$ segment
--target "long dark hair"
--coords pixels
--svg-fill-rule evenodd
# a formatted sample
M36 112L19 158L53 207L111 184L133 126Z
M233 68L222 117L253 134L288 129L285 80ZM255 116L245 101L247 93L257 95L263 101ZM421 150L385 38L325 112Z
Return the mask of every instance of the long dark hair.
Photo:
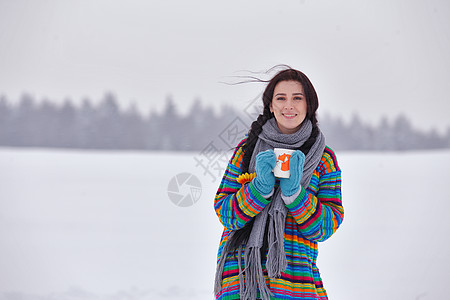
M314 143L319 132L317 124L316 112L319 104L317 94L312 84L307 76L300 71L288 67L277 73L268 83L263 94L262 99L264 107L263 111L251 125L246 142L242 147L244 154L241 165L242 173L248 172L249 165L258 137L262 130L262 126L270 119L275 116L270 111L270 105L272 101L274 90L277 84L282 81L296 81L300 83L304 89L307 106L307 110L306 119L311 121L313 126L311 135L307 141L298 149L306 155ZM253 226L254 218L242 228L236 231L232 238L231 245L231 249L237 249L241 243L247 241ZM261 249L261 257L264 257L267 246L267 238L265 234L263 247Z

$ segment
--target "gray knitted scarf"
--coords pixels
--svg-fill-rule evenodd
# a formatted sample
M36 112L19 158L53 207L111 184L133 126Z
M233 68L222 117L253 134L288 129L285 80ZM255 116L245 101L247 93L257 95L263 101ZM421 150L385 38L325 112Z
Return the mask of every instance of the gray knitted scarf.
M285 220L288 210L281 197L281 190L278 186L275 190L271 201L255 218L251 232L245 247L244 257L245 269L241 270L241 260L243 245L238 248L238 257L240 288L240 299L256 300L258 289L262 299L266 300L270 299L271 292L265 282L261 259L261 248L263 245L266 225L268 221L268 250L266 266L269 278L276 278L281 276L281 272L286 270L287 262L284 247L284 240ZM299 130L292 134L282 134L279 130L275 118L270 118L263 126L253 151L249 166L249 172L255 172L256 155L260 152L274 148L297 149L307 141L312 131L312 124L310 120L305 120ZM313 173L320 161L325 147L325 138L320 131L315 142L306 156L302 178L300 184L306 189L310 182ZM223 270L228 253L234 250L229 248L235 231L232 231L224 245L217 267L215 281L215 294L219 293L221 288Z

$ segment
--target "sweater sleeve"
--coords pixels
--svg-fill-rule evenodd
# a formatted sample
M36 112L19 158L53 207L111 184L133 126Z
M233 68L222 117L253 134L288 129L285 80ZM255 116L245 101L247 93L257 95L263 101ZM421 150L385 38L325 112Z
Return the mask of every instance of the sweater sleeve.
M220 221L225 228L231 230L236 230L241 228L256 215L263 210L266 205L270 202L270 199L266 199L260 194L256 190L253 186L252 182L242 185L237 182L237 178L242 174L241 165L243 154L242 147L246 140L243 140L237 147L228 164L227 168L217 191L214 202L214 207L217 215Z
M293 217L299 225L298 227L302 235L309 240L319 242L324 241L330 237L338 228L343 221L344 211L342 204L341 187L341 171L337 163L336 157L334 153L330 148L326 147L321 161L316 171L319 176L313 176L312 181L316 181L316 184L312 183L306 191L302 186L300 193L293 202L287 205ZM314 186L318 186L316 190L313 189Z

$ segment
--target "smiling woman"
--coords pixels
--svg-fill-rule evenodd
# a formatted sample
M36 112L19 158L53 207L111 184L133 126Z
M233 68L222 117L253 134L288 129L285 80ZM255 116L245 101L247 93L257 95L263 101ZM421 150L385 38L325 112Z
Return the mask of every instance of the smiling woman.
M281 133L288 134L296 132L300 128L301 124L305 119L307 110L307 105L302 84L296 81L280 81L275 87L273 100L270 104L270 111L274 114L279 129Z
M344 212L341 200L341 173L334 151L326 146L324 137L317 124L316 113L318 106L317 94L309 79L300 71L289 68L280 72L270 80L263 94L264 111L253 123L247 137L239 143L229 163L215 197L214 205L218 217L224 228L218 252L215 285L216 299L328 299L316 262L318 251L317 243L328 239L338 228L343 220ZM292 150L288 161L290 174L289 178L276 178L273 171L278 159L273 148L280 148ZM248 171L252 175L245 175Z

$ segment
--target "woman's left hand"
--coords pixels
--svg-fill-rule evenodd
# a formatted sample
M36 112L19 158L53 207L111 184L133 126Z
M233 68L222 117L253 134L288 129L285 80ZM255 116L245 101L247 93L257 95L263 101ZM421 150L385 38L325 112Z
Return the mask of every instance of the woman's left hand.
M280 178L280 187L283 195L288 197L294 195L300 188L300 182L302 177L304 164L305 160L305 155L301 151L297 150L292 153L289 162L290 178Z

